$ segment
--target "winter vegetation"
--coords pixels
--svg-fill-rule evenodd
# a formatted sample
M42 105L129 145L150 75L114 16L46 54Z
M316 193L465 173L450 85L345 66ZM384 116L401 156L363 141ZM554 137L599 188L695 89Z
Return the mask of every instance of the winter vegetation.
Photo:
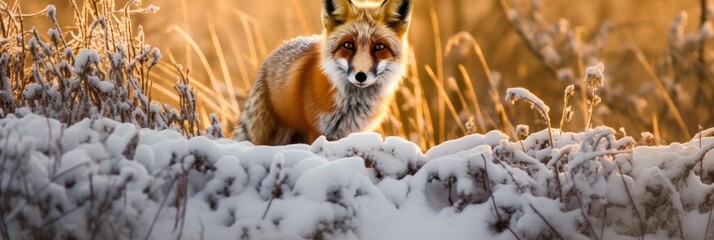
M708 154L714 147L714 138L696 138L687 143L656 147L638 147L633 136L619 137L613 128L599 127L578 133L556 131L551 142L547 129L533 134L518 142L509 141L508 136L498 131L472 135L443 143L423 153L416 144L397 137L383 138L377 133L354 134L342 140L329 142L322 138L310 145L267 147L200 136L186 139L176 131L142 129L131 123L122 123L106 118L86 119L69 126L22 109L0 121L2 198L0 227L3 239L175 239L221 239L229 236L242 239L470 239L475 236L492 239L708 239L714 238L710 230L714 191L714 154Z
M711 51L713 11L706 1L676 1L678 12L661 27L665 52L656 55L634 41L614 51L612 36L625 36L634 23L572 21L553 14L546 2L513 0L473 1L418 1L413 22L411 71L391 108L390 117L376 133L357 133L333 142L320 138L315 143L273 147L231 141L228 137L261 58L280 39L319 32L319 1L278 1L293 7L284 17L288 31L265 28L266 10L246 3L245 11L221 1L208 1L231 12L193 11L191 1L155 1L150 5L135 1L52 1L52 5L15 1L0 3L0 239L580 239L714 239L714 136ZM509 52L497 53L485 47L479 29L466 31L469 18L458 10L450 20L449 8L464 9L483 5L471 15L493 20L512 33L499 44L518 43L528 62L515 64ZM184 18L167 24L162 11ZM197 12L208 12L225 18L196 17ZM700 14L698 26L692 27L692 16ZM165 35L183 42L173 44ZM194 20L204 26L196 30Z

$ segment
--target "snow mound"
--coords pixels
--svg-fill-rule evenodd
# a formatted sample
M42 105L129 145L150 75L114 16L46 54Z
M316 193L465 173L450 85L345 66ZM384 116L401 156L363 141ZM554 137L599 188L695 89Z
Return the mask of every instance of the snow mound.
M148 130L107 119L86 119L71 126L65 126L55 120L19 111L0 121L0 233L4 238L79 239L224 239L228 237L244 239L500 239L638 239L640 235L648 239L701 239L714 236L707 232L711 219L714 173L714 138L698 138L688 143L657 147L637 147L632 137L617 138L612 128L600 127L581 133L555 133L552 145L546 130L532 134L524 141L510 142L506 135L496 131L483 135L477 134L446 142L424 153L415 144L399 138L361 132L332 143L321 138L311 145L294 145L277 147L255 146L249 143L203 137L186 139L176 132Z

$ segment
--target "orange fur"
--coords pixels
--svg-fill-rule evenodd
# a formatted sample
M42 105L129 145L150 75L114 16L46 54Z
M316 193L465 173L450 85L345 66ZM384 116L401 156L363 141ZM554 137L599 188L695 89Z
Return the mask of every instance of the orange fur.
M281 122L291 128L308 137L307 141L312 142L320 135L317 126L318 116L329 112L333 110L335 105L333 96L334 90L328 78L320 69L314 66L320 59L319 45L315 46L307 50L304 55L299 58L289 71L291 72L283 85L276 82L270 82L269 86L270 92L270 100L274 113Z
M239 122L239 127L234 136L235 140L247 140L260 145L277 145L300 142L312 142L322 134L330 140L335 140L354 132L374 130L387 113L389 104L393 99L394 93L405 72L407 42L405 35L409 25L412 4L411 0L386 0L381 3L344 0L323 0L323 36L297 38L286 42L265 59L259 70Z

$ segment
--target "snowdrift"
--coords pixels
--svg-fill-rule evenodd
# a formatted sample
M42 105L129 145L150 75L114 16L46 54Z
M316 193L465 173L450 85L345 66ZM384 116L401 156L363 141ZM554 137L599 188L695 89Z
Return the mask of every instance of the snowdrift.
M551 148L547 130L532 134L522 141L511 141L502 133L495 131L483 135L475 134L444 143L424 153L414 144L403 139L370 133L354 134L335 143L320 139L311 145L268 147L205 137L184 138L178 132L148 130L106 119L86 119L71 126L20 110L18 114L0 120L0 228L2 236L17 239L397 239L636 239L643 235L647 239L714 239L710 229L714 187L714 154L708 153L714 146L713 138L696 138L688 143L654 147L638 146L633 137L623 136L607 126L578 133L552 131L556 147Z

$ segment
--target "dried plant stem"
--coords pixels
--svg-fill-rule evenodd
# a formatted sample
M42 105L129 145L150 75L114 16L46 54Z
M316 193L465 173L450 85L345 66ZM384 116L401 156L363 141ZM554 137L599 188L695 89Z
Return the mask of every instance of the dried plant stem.
M585 81L578 81L580 89L580 100L581 98L580 104L581 110L582 108L583 119L590 118L586 114L587 114L585 110L587 107L587 92L584 90L588 88L587 87ZM577 70L576 76L584 76L585 69L583 59L582 48L576 48L577 59L577 66L576 70ZM582 33L580 29L576 29L575 33L576 40L578 44L582 44ZM589 128L589 121L587 119L586 128ZM590 111L590 117L593 116Z
M177 26L173 26L169 28L184 38L190 45L197 55L208 75L208 78L214 90L215 89L222 89L218 83L219 81L216 76L211 67L210 63L203 52L198 45L188 33L182 29ZM229 104L221 104L221 111L226 113L230 111Z
M686 139L691 139L691 135L688 130L685 122L679 110L676 106L673 100L663 85L661 79L657 75L655 71L649 63L644 55L640 50L635 48L634 51L638 61L643 67L648 74L653 80L653 81L657 87L659 94L664 97L664 101L665 100L669 109L674 113L674 117L680 129L685 136Z
M264 220L265 220L266 217L274 199L280 196L282 193L280 186L283 185L286 179L287 178L281 178L274 187L273 191L272 192L271 197L265 209L261 219Z
M589 229L592 233L595 239L597 240L601 239L597 235L588 215L586 214L581 197L580 191L577 191L577 194L576 199L578 202L582 217L584 218L587 225ZM575 174L570 174L572 182L576 182L575 177L574 179Z
M567 155L571 153L573 149L567 149L564 153L553 162L553 166L551 167L557 186L558 196L561 202L561 203L565 203L565 199L563 195L563 191L562 182L560 178L560 174L559 170L560 168L559 164L561 159L567 159ZM567 180L567 178L564 179Z
M677 209L677 214L675 214L677 220L678 228L679 226L680 239L685 239L684 235L684 231L683 227L682 222L679 211ZM674 205L674 199L671 199L671 204Z
M148 240L149 239L154 228L157 222L160 215L161 211L164 207L169 197L168 197L171 192L172 191L167 191L164 196L161 202L152 222L147 233L146 234L144 238L144 240ZM173 178L171 182L169 190L170 189L174 189L173 186L175 185L178 178Z
M445 100L445 104L449 109L452 115L458 126L462 132L462 134L467 134L466 128L460 118L453 104L447 94L442 84L434 73L430 66L426 65L425 67L426 71L429 75L436 86L441 99Z
M435 6L434 0L430 0L426 2L429 4L429 15L431 20L432 28L432 33L434 38L436 69L436 79L443 81L444 79L442 43L440 30L439 23L436 11ZM440 97L438 99L438 123L439 125L438 132L439 130L437 142L443 142L446 138L446 120L445 115L446 115L444 106L445 106L447 99Z
M519 139L519 142L521 146L524 153L526 152L526 150L522 140Z
M176 219L176 223L180 223L180 227L177 229L177 225L175 224L174 229L179 231L179 236L176 238L180 240L183 233L187 211L188 211L187 204L189 196L188 195L189 176L189 172L184 166L186 165L181 165L182 173L178 177L178 182L176 186L177 187L176 196L176 200L179 204L178 203L177 215L178 219Z
M391 103L391 111L393 112L394 118L390 118L393 119L399 120L398 121L394 123L395 129L400 136L407 136L408 128L407 124L402 124L402 113L399 108L399 103L395 101Z
M495 80L492 72L486 61L485 57L479 43L469 34L470 38L474 45L474 50L478 58L482 68L489 82L490 88L490 94L493 101L495 105L496 110L500 115L502 119L502 123L503 127L506 131L510 132L513 137L517 135L513 126L506 112L505 108L501 102L501 98L498 90L496 86Z
M554 148L554 140L552 134L552 129L549 116L548 116L547 112L543 109L537 104L535 102L528 98L522 98L522 100L529 102L533 107L539 111L541 116L543 117L546 122L548 131L549 138L551 147Z
M608 204L604 204L602 212L603 215L600 230L600 236L604 237L604 233L607 217L607 212Z
M453 180L454 181L453 177L449 177L448 179L447 177L446 190L448 194L447 195L447 200L449 203L449 205L453 205L454 203L452 195Z
M651 118L652 122L652 126L654 138L654 144L656 145L660 145L661 143L660 139L661 139L659 123L659 121L654 112L652 112Z
M620 165L618 164L617 163L618 170L624 187L627 193L628 197L628 199L638 220L640 233L639 237L642 238L645 236L646 231L646 227L645 223L638 210L637 207L636 203L635 203L626 181L624 177L625 176Z
M505 110L505 108L501 102L499 92L497 88L495 79L491 70L486 60L480 45L469 32L458 32L452 39L456 38L459 41L464 41L472 44L474 52L486 77L489 82L489 90L488 92L491 99L495 105L495 109L500 117L502 126L499 128L504 132L509 132L513 137L517 136L514 128ZM459 68L470 90L474 96L474 104L476 107L476 114L482 114L476 96L475 89L472 84L464 67L460 66ZM492 126L497 127L496 123L487 114L487 118ZM450 50L451 44L447 45L447 51ZM481 125L486 125L482 123L478 123ZM482 121L480 117L478 121Z
M430 131L431 124L427 125L425 123L425 118L429 118L429 114L424 114L424 110L422 106L425 106L424 101L424 96L421 83L419 80L419 75L418 66L416 62L415 55L413 47L410 47L410 59L409 57L410 62L409 65L411 69L412 75L409 79L412 84L414 92L415 100L415 112L414 110L416 125L416 132L420 134L419 140L419 144L422 150L425 150L435 144L434 137L427 137L431 135L432 131Z
M591 93L593 97L593 99L589 101L589 105L587 113L588 113L587 119L585 127L587 129L591 129L592 127L592 122L593 112L596 104L595 100L596 94L596 90L595 88L591 88Z
M236 95L235 90L226 59L222 49L222 45L219 40L215 25L213 21L209 19L208 22L209 33L214 46L223 76L223 83L225 84L228 95L227 97L230 102L231 109L234 109L236 107L240 107L235 97ZM213 90L218 91L218 88ZM236 114L235 112L232 114Z
M699 41L698 58L697 60L699 65L697 69L698 81L701 86L697 87L696 96L696 102L702 105L701 101L706 98L704 97L707 87L708 80L706 54L707 41L703 40ZM700 18L700 29L704 29L705 25L708 20L707 0L700 0L700 7L701 11Z
M562 115L559 127L561 135L564 132L563 129L567 112L566 113L568 104L567 99L566 97L564 104Z
M701 125L698 126L699 130L699 135L698 133L699 141L699 147L701 150L702 146L702 131L703 129ZM704 182L704 176L703 165L703 161L704 160L700 161L700 177L702 182Z
M421 110L424 114L423 115L427 124L426 125L426 131L431 134L428 135L433 137L428 138L428 140L430 144L430 146L436 146L437 142L435 130L435 127L433 123L433 119L429 113L430 109L428 104L425 103L420 106ZM426 92L422 91L423 95L424 94Z
M485 131L487 130L485 126L484 120L484 116L482 112L475 88L469 75L465 67L461 63L458 66L460 72L463 77L466 84L469 90L468 92L475 110L476 118L476 122L481 130Z
M259 64L258 59L258 54L256 50L256 45L254 40L253 33L249 24L248 18L247 14L239 14L239 17L241 21L242 25L242 27L246 36L245 40L246 39L248 43L248 48L250 55L249 63L255 68L257 68Z
M232 54L238 66L238 70L240 74L242 80L241 81L243 84L243 95L247 95L247 93L250 89L252 80L248 71L248 69L244 60L243 54L234 37L236 36L230 35L230 39L229 43L232 51Z
M246 38L248 41L248 47L252 50L257 47L257 51L255 57L263 56L267 55L267 50L263 36L261 30L258 25L258 21L250 15L246 13L236 9L234 12L240 19L247 37Z
M565 121L570 121L570 119L572 115L572 110L570 110L569 101L570 96L574 95L575 94L571 91L575 91L573 85L569 85L571 86L566 87L563 100L564 100L563 110L562 113L559 127L560 131L561 136L562 135L564 126Z
M490 185L490 179L488 173L488 164L486 159L483 154L481 156L483 160L484 164L484 174L482 175L484 184L488 192L492 202L494 210L497 216L499 222L503 222L504 220L502 217L496 204L496 200ZM513 235L516 239L520 240L521 239L510 226L510 223L507 227L507 228ZM515 183L515 179L509 170L509 172Z
M552 225L541 213L541 212L536 209L531 202L529 205L531 208L551 230L558 238L559 239L564 240L564 238L562 236Z

